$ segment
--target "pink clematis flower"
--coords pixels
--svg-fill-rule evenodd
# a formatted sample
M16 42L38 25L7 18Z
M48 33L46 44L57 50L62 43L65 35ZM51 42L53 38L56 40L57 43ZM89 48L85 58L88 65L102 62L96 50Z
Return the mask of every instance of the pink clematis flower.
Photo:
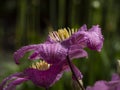
M41 87L48 88L50 87L57 81L61 78L64 71L68 71L70 70L66 59L67 53L67 49L63 47L63 46L58 43L53 43L55 44L38 44L25 46L18 50L14 53L14 57L16 64L20 64L20 58L22 58L26 52L27 53L29 51L33 51L32 55L29 56L29 59L32 60L40 59L42 61L37 61L35 62L23 71L24 72L18 73L12 74L12 75L4 79L0 85L0 90L14 90L16 86L26 81L30 80L36 85ZM78 79L82 79L82 75L78 68L74 65L72 64L74 70L76 74Z
M70 28L66 29L67 28L62 29L58 29L58 31L54 31L49 33L49 36L46 42L47 43L58 43L58 42L65 47L69 49L69 54L71 54L71 52L77 54L76 58L80 58L84 56L83 55L87 57L87 52L83 49L86 47L90 48L90 49L99 51L100 52L102 48L104 39L102 34L101 31L101 27L100 29L99 25L97 25L91 26L93 27L88 30L86 25L83 25L80 29L76 30L78 29L68 29Z

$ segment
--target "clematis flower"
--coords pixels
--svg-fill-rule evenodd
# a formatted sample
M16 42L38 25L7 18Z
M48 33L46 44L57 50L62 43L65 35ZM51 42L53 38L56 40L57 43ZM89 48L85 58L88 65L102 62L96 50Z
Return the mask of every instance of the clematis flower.
M111 81L106 81L100 80L102 81L97 81L94 86L89 86L85 89L88 90L120 90L120 76L117 74L113 74L112 79Z
M16 86L24 82L29 80L33 82L36 85L41 87L48 88L50 87L57 81L61 78L64 71L68 71L70 70L66 59L67 53L67 49L63 47L63 46L58 43L53 43L55 44L37 44L25 46L18 50L14 53L14 57L16 64L20 64L20 57L21 59L24 55L26 53L30 51L34 51L33 52L29 57L30 60L34 60L34 62L24 70L23 71L23 72L13 74L4 79L0 85L0 90L14 90ZM82 75L80 71L78 70L76 66L72 64L73 68L78 79L82 79ZM39 61L35 59L40 59L40 61Z
M77 51L81 50L79 51L86 53L86 57L87 55L86 51L83 50L83 48L87 47L93 50L101 51L101 49L103 45L103 40L104 40L101 32L101 28L99 28L99 25L97 25L91 26L93 27L88 30L86 25L83 25L80 29L76 30L78 29L68 29L70 28L66 29L67 28L62 29L58 29L58 31L54 31L49 33L49 36L46 43L57 43L57 42L61 43L64 47L69 48L73 47L74 45L74 49L79 50ZM81 55L80 56L81 58Z

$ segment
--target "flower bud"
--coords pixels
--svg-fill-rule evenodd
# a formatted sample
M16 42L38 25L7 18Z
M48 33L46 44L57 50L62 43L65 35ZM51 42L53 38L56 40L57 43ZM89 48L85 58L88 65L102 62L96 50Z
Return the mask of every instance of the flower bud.
M120 74L120 60L117 60L117 73Z

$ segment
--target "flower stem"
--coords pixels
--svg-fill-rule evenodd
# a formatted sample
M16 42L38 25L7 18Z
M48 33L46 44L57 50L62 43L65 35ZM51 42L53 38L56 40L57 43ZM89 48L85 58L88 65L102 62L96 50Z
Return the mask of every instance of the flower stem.
M72 64L68 55L67 54L67 58L69 66L73 75L77 82L79 86L82 90L86 90L84 88L79 81L72 67Z

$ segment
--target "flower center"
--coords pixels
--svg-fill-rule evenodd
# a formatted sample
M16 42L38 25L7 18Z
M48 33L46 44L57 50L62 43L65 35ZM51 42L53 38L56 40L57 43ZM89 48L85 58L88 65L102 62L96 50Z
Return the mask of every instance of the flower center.
M38 61L40 62L36 62L31 65L31 68L41 70L46 70L50 68L51 64L46 63L48 62L42 61Z
M69 29L64 28L62 29L58 29L58 31L49 32L49 34L50 38L57 42L60 42L68 38L73 34L78 31L76 30L78 29L73 29L67 28Z

